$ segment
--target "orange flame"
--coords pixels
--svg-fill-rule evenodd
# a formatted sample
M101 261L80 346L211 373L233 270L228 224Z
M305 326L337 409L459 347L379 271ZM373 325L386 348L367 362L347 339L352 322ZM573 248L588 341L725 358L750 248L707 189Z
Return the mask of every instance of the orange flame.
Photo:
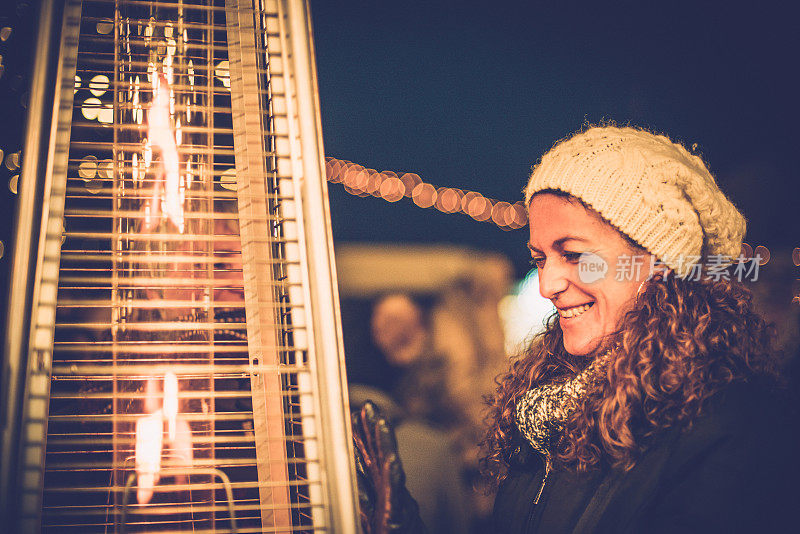
M150 415L141 417L136 423L135 463L138 483L137 500L140 504L147 504L153 495L153 488L160 476L162 443L163 435L163 419L160 411Z
M153 91L153 100L148 115L148 132L150 144L161 151L164 182L164 196L162 200L162 180L156 180L153 195L148 205L145 209L148 226L152 225L151 221L161 213L161 205L163 199L163 212L182 232L184 227L184 217L181 200L180 189L180 169L175 132L170 123L170 97L171 91L165 75L159 75L155 80Z
M157 401L155 394L155 380L151 379L147 381L145 392L145 410L153 412L139 418L136 423L135 466L138 484L137 493L137 501L141 504L147 504L153 496L154 488L160 478L162 453L166 444L169 448L177 466L190 468L193 458L191 431L189 423L178 415L178 378L171 370L165 374L164 379L162 407L156 409ZM164 428L165 422L167 427L166 440L164 436Z

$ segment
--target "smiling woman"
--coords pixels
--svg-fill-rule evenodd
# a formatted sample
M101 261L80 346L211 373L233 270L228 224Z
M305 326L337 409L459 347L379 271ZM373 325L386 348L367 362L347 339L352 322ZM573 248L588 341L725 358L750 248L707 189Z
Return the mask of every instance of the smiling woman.
M608 275L607 266L611 266L611 273L617 272L625 258L642 257L649 266L652 255L634 244L602 219L598 214L576 199L557 190L538 193L530 202L530 227L531 239L529 243L533 260L539 270L540 294L550 300L558 310L559 324L563 331L565 349L572 355L587 355L594 351L617 330L618 320L632 304L638 288L649 275L644 268L622 280ZM607 274L597 279L587 276L593 266L604 266Z
M791 420L781 397L773 363L771 330L753 309L750 292L741 281L747 265L739 255L745 228L744 218L720 190L701 159L667 138L632 128L592 128L556 145L535 167L525 192L529 211L531 256L539 271L540 291L557 309L546 328L498 381L499 387L491 403L491 424L485 442L485 470L498 484L493 531L506 533L561 532L742 532L787 530L785 512L796 498L789 489L798 469L788 438Z

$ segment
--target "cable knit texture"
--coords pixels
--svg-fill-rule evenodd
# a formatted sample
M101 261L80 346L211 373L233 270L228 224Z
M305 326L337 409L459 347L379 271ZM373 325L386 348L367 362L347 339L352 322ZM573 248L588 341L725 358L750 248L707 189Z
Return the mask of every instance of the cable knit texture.
M595 127L561 142L543 156L541 161L534 169L525 191L526 206L537 192L548 189L560 190L579 198L599 213L603 218L657 257L681 277L688 274L694 265L704 261L710 256L721 256L733 259L739 256L746 228L745 218L721 191L701 158L688 152L684 147L663 136L632 128Z

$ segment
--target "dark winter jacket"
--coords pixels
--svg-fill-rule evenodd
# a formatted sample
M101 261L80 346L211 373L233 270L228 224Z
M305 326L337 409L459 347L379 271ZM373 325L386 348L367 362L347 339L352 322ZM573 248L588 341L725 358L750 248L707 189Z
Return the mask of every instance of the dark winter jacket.
M493 532L506 534L529 533L562 534L612 533L618 534L661 533L667 534L698 533L800 532L800 520L787 513L800 508L797 488L800 484L796 456L800 451L792 410L786 399L764 384L739 383L728 386L708 400L701 414L688 429L675 428L663 431L639 458L633 469L627 472L606 468L580 474L553 470L545 483L538 505L533 504L542 482L543 472L540 456L523 441L514 466L499 490L495 503Z

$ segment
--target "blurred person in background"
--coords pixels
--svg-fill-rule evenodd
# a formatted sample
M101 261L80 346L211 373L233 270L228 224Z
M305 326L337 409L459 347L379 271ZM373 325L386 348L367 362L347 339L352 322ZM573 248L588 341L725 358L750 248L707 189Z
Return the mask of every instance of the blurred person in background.
M446 432L452 444L451 453L463 480L464 493L468 496L474 531L482 531L491 513L492 498L487 495L479 469L479 445L484 429L484 397L492 392L496 375L507 366L502 323L498 311L499 302L507 294L511 277L511 265L504 256L487 254L473 270L465 272L444 287L431 311L429 321L419 305L406 294L393 294L385 296L376 302L372 318L373 339L390 363L400 368L400 374L392 391L397 402L409 413ZM398 430L398 440L402 449L403 438Z
M349 390L351 408L355 410L368 400L375 404L395 430L398 452L402 458L407 490L418 503L420 516L430 532L469 533L471 511L467 504L460 460L453 437L453 430L462 420L449 396L444 383L447 379L447 361L433 352L431 336L422 308L406 294L389 294L377 300L373 309L371 324L373 339L389 363L397 369L399 374L390 395L367 385L351 384Z
M396 368L398 374L390 392L400 406L411 416L422 419L435 427L445 430L456 428L462 424L463 416L448 387L450 367L445 356L435 351L428 321L419 305L406 294L389 294L377 300L374 306L371 321L371 329L374 342L389 363Z

